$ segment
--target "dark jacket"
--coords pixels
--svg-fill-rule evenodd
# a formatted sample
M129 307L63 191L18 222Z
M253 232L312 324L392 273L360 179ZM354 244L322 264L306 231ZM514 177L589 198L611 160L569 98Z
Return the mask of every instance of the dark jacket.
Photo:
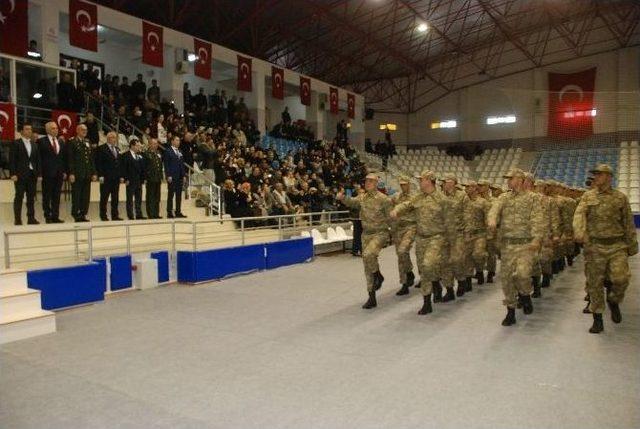
M144 154L145 167L144 165L145 180L148 182L157 183L162 181L163 177L163 162L161 153L158 151L154 152L148 151Z
M165 175L167 178L171 177L174 179L179 179L185 176L185 170L184 161L183 157L177 156L173 148L174 147L168 147L164 153L164 163Z
M67 145L68 155L69 174L74 174L77 180L87 179L96 174L94 161L93 150L88 139L82 141L77 137L70 139Z
M43 177L57 177L66 173L68 169L67 158L67 152L65 143L61 138L57 138L59 149L57 155L55 152L48 135L46 135L38 139L38 147L41 163L41 171Z
M22 139L17 139L10 147L10 162L9 167L11 176L16 176L20 179L24 179L28 174L30 170L29 163L33 167L33 171L36 176L41 176L39 149L35 141L31 141L31 155L29 155Z
M144 161L141 154L138 154L136 159L131 152L130 150L120 155L120 163L121 177L127 182L129 186L136 188L141 186L144 179Z
M121 176L119 156L114 156L108 144L102 144L97 148L95 159L95 164L98 177L103 177L105 182L119 181Z

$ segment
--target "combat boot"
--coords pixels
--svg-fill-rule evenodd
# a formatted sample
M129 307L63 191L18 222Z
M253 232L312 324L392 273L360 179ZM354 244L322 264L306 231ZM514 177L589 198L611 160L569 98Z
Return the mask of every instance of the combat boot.
M421 281L420 281L416 283L415 283L414 287L417 288L421 288Z
M518 293L518 298L516 306L517 309L521 309L523 305L522 306L522 301L523 295L522 295Z
M586 305L582 312L585 314L591 314L590 306L590 302L588 300L586 304Z
M456 294L458 298L464 296L466 288L466 280L461 280L463 281L458 280L457 283L458 283L457 292Z
M543 288L547 288L550 286L551 280L551 275L549 274L543 274L542 279L541 287Z
M369 298L367 302L361 307L364 309L371 309L377 307L376 295L375 291L370 291L369 294Z
M622 322L622 318L618 303L614 303L607 299L607 303L609 307L611 313L611 317L612 321L617 324Z
M377 291L380 289L384 280L384 278L380 272L378 271L377 271L373 274L374 280L374 290Z
M472 277L466 277L465 292L471 292L473 288L472 287Z
M559 270L562 271L565 269L566 265L565 261L565 257L562 257L559 262Z
M410 287L414 285L415 280L415 276L413 272L412 271L408 271L410 272L407 272L407 279L406 284L407 282L407 287Z
M442 302L443 297L442 296L442 287L439 281L435 281L433 282L432 283L433 295L434 295L433 300L434 304L436 302Z
M538 276L532 276L532 280L533 292L532 297L537 298L541 297L541 291L540 287L539 278Z
M573 266L573 261L574 257L572 254L571 256L567 256L566 261L567 261L567 265L569 266Z
M403 296L409 294L409 284L410 283L407 282L403 283L401 288L400 289L396 294L398 296Z
M432 313L431 296L431 294L423 296L423 305L421 309L419 310L418 314L421 315L425 315L431 313Z
M493 272L489 271L487 275L487 283L493 283L494 281L495 272Z
M589 330L589 333L597 334L603 331L604 331L603 321L602 316L602 314L594 313L593 316L593 322L592 326Z
M533 305L531 300L531 296L527 295L522 295L522 305L524 314L531 314L533 311Z
M516 324L515 309L511 308L508 308L508 310L507 314L505 318L502 322L502 326L510 326Z
M446 289L446 293L442 299L442 302L447 302L455 300L455 295L453 287L447 287Z
M554 275L559 273L559 267L558 260L554 260L553 262L552 260L552 272Z
M477 284L480 285L484 284L485 279L484 278L484 271L482 270L477 270L476 275Z

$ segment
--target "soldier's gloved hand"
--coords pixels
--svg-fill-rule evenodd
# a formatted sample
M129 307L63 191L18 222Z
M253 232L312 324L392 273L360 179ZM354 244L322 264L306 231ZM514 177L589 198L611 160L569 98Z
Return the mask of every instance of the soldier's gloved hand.
M636 242L631 245L628 246L627 252L629 256L633 256L637 254L639 250L638 247L638 243Z

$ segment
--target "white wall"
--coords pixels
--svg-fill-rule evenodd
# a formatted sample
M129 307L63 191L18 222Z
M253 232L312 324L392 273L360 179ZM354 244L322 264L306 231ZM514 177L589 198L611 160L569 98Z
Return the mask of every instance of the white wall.
M408 124L408 115L403 114L381 113L376 112L373 119L365 121L365 135L375 144L377 140L384 140L385 135L385 131L379 129L380 124L392 123L397 125L397 131L391 131L392 140L394 144L402 146L407 145L409 132Z

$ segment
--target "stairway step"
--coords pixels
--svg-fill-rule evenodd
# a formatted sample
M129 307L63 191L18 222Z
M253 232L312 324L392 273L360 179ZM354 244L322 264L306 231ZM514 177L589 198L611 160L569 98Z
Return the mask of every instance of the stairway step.
M22 270L2 270L0 273L0 293L10 293L27 292L27 275L26 271Z
M0 321L25 314L30 314L35 312L42 311L41 306L41 298L40 291L27 289L27 292L0 297Z
M11 318L0 315L0 344L7 343L36 336L56 332L56 324L55 313L43 310L36 311Z

